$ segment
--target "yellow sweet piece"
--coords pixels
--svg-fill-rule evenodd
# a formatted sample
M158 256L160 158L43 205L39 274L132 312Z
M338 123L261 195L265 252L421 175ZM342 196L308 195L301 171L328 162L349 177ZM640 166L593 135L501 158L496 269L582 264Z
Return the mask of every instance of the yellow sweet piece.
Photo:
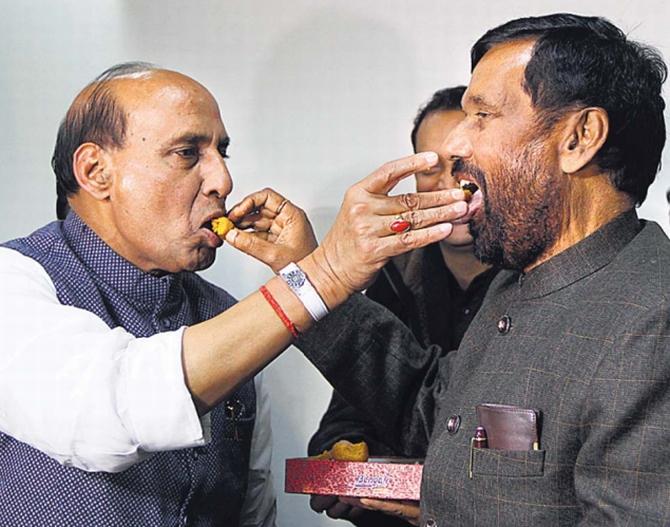
M352 443L347 440L338 440L330 450L324 450L321 454L310 456L310 459L348 461L355 461L364 462L368 460L369 456L369 452L367 444L363 441L358 443Z
M369 456L369 452L367 444L363 441L358 443L352 443L346 440L341 440L336 442L331 449L330 453L333 459L343 461L355 461L364 462L368 460Z
M226 233L233 229L234 225L231 220L224 216L215 219L211 223L213 232L215 232L219 237L224 237Z

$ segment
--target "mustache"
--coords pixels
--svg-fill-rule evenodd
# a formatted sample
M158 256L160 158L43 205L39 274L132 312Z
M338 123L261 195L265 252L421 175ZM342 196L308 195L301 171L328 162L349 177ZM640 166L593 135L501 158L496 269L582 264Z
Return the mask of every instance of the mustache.
M486 177L484 172L479 168L473 164L465 161L462 159L456 159L453 164L451 169L452 175L457 180L459 175L466 175L472 178L481 187L485 185Z

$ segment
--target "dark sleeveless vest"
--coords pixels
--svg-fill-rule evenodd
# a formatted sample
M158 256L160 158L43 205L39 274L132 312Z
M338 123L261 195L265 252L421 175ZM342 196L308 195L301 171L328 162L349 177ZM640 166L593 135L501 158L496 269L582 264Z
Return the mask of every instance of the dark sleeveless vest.
M236 526L246 491L250 449L256 406L253 381L249 381L225 402L211 412L211 441L207 446L158 453L120 473L87 472L76 468L64 466L37 450L0 432L0 526L122 527L137 526ZM52 223L24 238L11 241L3 245L38 261L54 283L60 303L86 309L104 320L111 328L122 327L137 337L145 337L209 319L234 304L235 300L227 293L190 272L161 276L144 273L118 255L72 212L65 221Z

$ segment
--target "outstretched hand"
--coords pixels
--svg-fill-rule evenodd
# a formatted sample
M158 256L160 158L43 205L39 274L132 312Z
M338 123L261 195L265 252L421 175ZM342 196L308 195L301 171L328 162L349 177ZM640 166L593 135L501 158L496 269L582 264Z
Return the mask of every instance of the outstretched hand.
M417 172L428 170L438 161L435 152L424 152L387 163L358 183L349 188L333 225L321 245L310 257L328 278L330 299L333 304L337 304L354 292L365 289L373 280L378 271L392 257L441 240L449 235L453 228L451 222L466 214L467 206L463 190L455 189L387 196L399 181ZM401 226L409 226L408 231L398 232Z
M463 190L455 189L387 196L399 181L417 172L428 170L438 161L437 155L432 152L424 152L387 163L347 190L334 224L318 249L313 230L305 213L282 196L269 188L251 194L230 210L228 216L238 228L226 234L225 239L229 244L268 265L276 272L291 262L302 261L310 269L308 274L327 304L333 308L353 293L365 289L373 280L376 274L391 257L443 240L453 231L452 222L466 215L467 207Z

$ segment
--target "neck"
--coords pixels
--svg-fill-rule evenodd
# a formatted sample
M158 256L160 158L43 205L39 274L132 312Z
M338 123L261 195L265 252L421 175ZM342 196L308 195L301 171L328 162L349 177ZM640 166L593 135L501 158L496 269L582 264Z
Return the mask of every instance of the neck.
M527 272L579 242L634 206L634 202L630 196L616 189L611 183L608 176L602 173L590 175L567 175L570 179L564 202L560 233L556 241L529 266L523 270Z
M443 241L440 245L441 253L445 264L456 280L459 286L462 290L466 290L470 285L476 276L487 270L490 266L481 262L474 254L471 245L463 247L455 247Z
M115 223L110 214L110 209L101 205L98 201L91 204L80 198L77 194L74 199L70 197L70 205L72 209L91 230L116 253L140 269L145 272L152 272L153 269L142 265L142 263L135 260L132 253L126 247L122 238L114 227Z

